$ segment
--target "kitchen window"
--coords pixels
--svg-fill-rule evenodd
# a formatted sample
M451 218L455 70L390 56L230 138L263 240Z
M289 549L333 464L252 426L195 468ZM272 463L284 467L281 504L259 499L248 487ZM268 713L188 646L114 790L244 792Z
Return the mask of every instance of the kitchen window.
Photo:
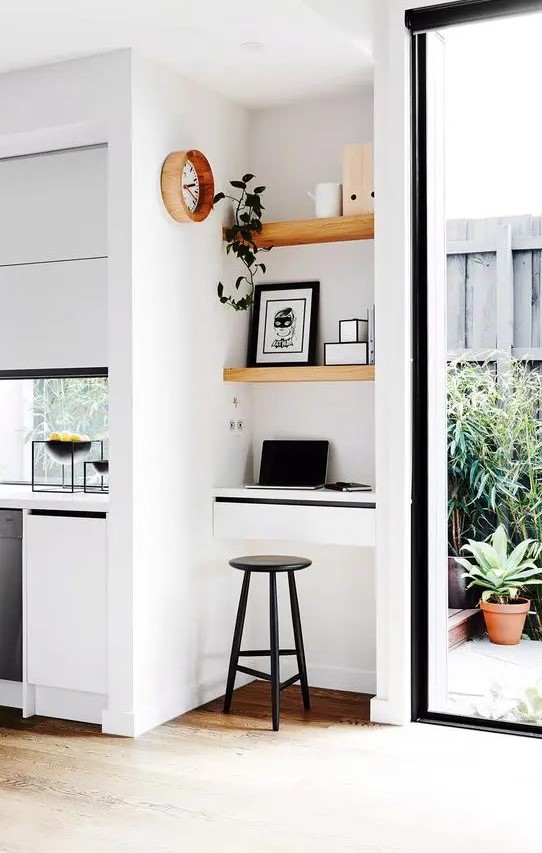
M3 376L0 380L0 483L30 483L32 479L32 440L48 439L51 433L64 433L77 434L104 441L104 457L108 457L108 381L105 369L91 371L77 371L76 375L17 375ZM43 451L43 447L37 446L35 475L39 481L54 484L60 482L62 468Z

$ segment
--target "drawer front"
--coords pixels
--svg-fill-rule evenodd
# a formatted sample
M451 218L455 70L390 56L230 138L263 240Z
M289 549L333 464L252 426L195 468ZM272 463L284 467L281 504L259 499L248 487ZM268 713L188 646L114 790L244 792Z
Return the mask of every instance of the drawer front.
M217 539L244 539L296 541L324 544L328 543L367 547L373 547L375 543L375 518L376 510L371 508L265 504L214 501L214 534Z

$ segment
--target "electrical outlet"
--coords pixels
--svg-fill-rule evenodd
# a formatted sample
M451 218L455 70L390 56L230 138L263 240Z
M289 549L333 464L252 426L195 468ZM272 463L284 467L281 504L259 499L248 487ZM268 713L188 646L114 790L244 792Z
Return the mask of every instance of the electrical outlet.
M244 423L243 419L238 419L236 422L236 428L238 432L243 432L244 430Z
M236 430L236 422L234 419L230 419L228 429L230 433L234 433Z

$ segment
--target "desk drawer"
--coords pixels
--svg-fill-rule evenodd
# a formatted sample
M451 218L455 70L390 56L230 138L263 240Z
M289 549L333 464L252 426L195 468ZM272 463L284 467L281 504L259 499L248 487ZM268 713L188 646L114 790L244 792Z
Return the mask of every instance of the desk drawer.
M330 543L354 546L375 547L375 508L308 505L293 505L267 504L254 502L214 501L214 534L217 539L243 539L296 541L323 544Z

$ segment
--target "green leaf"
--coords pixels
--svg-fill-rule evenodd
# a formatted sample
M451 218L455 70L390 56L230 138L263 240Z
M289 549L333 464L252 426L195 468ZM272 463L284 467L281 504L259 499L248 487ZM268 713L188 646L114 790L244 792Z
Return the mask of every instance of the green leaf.
M233 180L229 183L235 188L242 189L246 189L246 183L243 181Z
M246 173L248 174L243 175L243 182L247 182L251 181L254 177L254 175L250 173Z
M526 553L533 541L532 539L525 539L524 541L519 543L509 556L507 563L509 568L514 568L520 565Z
M239 276L236 281L235 286L236 289L238 290L241 284L245 279L245 277L243 276Z
M266 266L264 263L260 263L259 265L260 269L264 275L266 272Z
M254 193L257 194L259 194L265 191L266 187L264 186L259 186L254 189Z
M491 543L495 553L498 565L504 567L507 561L507 552L508 538L503 525L499 525L491 537Z
M213 201L213 205L216 204L225 198L225 194L222 192L218 192L214 197Z
M468 540L470 544L463 546L462 550L467 550L471 552L475 560L482 569L489 571L497 567L498 563L497 556L493 548L487 542L476 542L472 540Z
M223 290L224 292L223 284L219 282L217 289L217 293L219 297L219 298L223 296Z

